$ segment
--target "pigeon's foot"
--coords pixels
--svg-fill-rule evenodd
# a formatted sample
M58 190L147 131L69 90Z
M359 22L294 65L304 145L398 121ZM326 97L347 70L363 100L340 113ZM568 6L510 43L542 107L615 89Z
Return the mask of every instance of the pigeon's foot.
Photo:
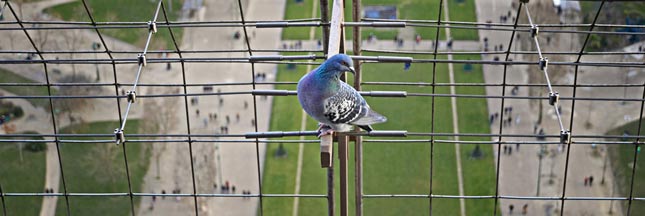
M319 125L318 132L319 130L318 138L321 138L322 136L329 135L333 135L334 131L335 132L330 126L319 123Z

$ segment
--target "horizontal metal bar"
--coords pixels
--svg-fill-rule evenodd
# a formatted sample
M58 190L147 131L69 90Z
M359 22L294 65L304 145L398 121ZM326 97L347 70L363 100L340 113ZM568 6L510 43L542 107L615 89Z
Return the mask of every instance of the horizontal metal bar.
M430 195L424 194L364 194L363 198L416 198L451 199L498 199L521 200L558 200L581 201L625 201L631 199L628 197L586 197L572 196L568 197L548 196L518 196L502 195L498 196L490 195L452 195L434 194ZM132 193L132 196L145 197L150 197L154 196L163 197L272 197L276 198L285 197L318 198L326 198L328 195L318 194L229 194L207 193L190 194L180 193L175 194L169 193ZM22 193L11 192L7 193L2 193L1 196L12 197L24 197L28 196L43 197L63 196L82 197L108 197L129 196L129 193L57 193ZM633 200L644 201L645 197L632 197Z
M0 64L40 64L44 63L59 64L138 64L138 58L123 58L121 59L47 59L43 60L39 59L25 60L8 59L0 60ZM147 59L147 63L178 63L182 62L187 63L250 63L249 57L237 57L233 58L227 57L220 58L151 58ZM469 64L507 65L539 65L538 61L505 61L483 60L458 60L436 59L412 59L411 63L446 63ZM626 67L645 68L645 62L554 62L549 62L550 65L581 66L612 67ZM371 60L362 60L366 62L376 63L407 62L411 62L406 58L394 58L367 56L355 56L354 58L358 60L367 59ZM260 63L268 63L273 64L277 63L286 64L306 64L317 65L321 63L301 62L290 62L268 61L257 62ZM305 56L304 58L309 58L309 56Z
M99 26L108 25L147 25L147 22L139 21L127 21L95 22L72 21L42 20L23 20L20 22L24 24L43 25L59 25L63 24L74 25L85 25L90 26L95 25ZM354 22L358 23L387 22L400 23L415 23L438 24L438 20L425 20L403 19L389 19L367 18L362 18L362 22ZM513 27L513 24L501 23L493 22L489 23L485 22L459 21L448 21L442 20L441 24L460 25L473 25L492 26ZM210 20L208 21L168 21L169 24L244 24L239 20ZM541 23L540 28L570 28L589 27L592 25L583 23L579 24L575 23ZM320 18L303 18L301 19L277 20L246 20L245 23L255 23L280 22L294 23L295 22L309 22L320 21ZM607 23L597 23L594 25L598 27L619 28L645 28L644 25L611 24ZM18 24L18 21L0 21L0 25L7 25ZM525 28L531 27L529 24L517 24L518 27ZM159 25L167 23L159 23Z
M512 54L525 55L536 55L539 53L536 51L509 51L511 52L503 51L445 51L441 52L436 52L437 55L485 55L504 54L508 53ZM404 54L419 55L426 55L435 54L435 52L431 51L400 50L394 50L372 49L362 49L363 52L386 53ZM594 52L590 51L586 51L581 54L584 55L623 55L642 54L642 52L634 51L602 51ZM543 51L542 54L555 55L574 55L576 56L580 54L579 52L555 51Z
M407 97L407 92L405 91L359 91L359 92L362 96L381 97Z
M293 22L282 21L278 22L259 22L255 23L255 27L258 28L284 28L288 27L305 26L312 26L316 27L324 25L321 23L323 22Z
M411 57L388 56L387 56L352 56L353 59L356 60L370 61L379 62L408 62L408 63L413 61L413 58Z
M123 50L110 50L108 51L100 50L44 50L39 53L43 54L104 54L108 53L115 54L137 54L141 51ZM232 53L248 52L248 49L231 49L229 50L184 50L180 51L172 50L150 50L148 53L162 54L167 53ZM504 54L508 51L444 51L442 52L437 52L436 55L483 55ZM362 49L363 52L388 53L402 54L419 55L424 55L435 54L434 52L430 51L398 50L366 49ZM296 52L300 53L311 52L318 52L322 54L323 50L315 49L306 49L251 49L252 52ZM600 51L596 52L586 51L582 55L631 55L642 54L642 52L634 51ZM9 54L37 54L38 52L29 50L0 50L0 53ZM579 52L557 51L543 51L542 54L555 55L579 55ZM533 55L537 54L537 51L510 51L511 54L526 55Z
M381 97L405 97L407 96L407 92L403 91L359 91L359 92L362 96ZM256 89L251 92L251 94L258 96L282 96L297 95L297 91L291 90L264 90Z
M315 131L292 132L275 131L271 132L250 132L245 134L245 138L249 139L260 138L278 138L288 136L314 136L319 134L319 132Z
M175 193L132 193L132 196L145 197L150 197L154 196L163 197L277 197L275 198L284 197L290 197L313 198L326 198L326 195L318 194L233 194L201 193L195 194ZM109 197L128 196L131 194L127 193L62 193L16 193L12 192L10 193L2 193L1 195L9 197L24 197L28 196L45 197L63 196L82 197Z
M345 22L344 21L343 26L348 27L360 26L365 27L384 28L405 28L407 23L403 22L380 22L376 21L378 22Z
M499 96L456 94L442 94L420 93L409 93L401 91L360 91L359 93L364 96L381 97L444 97L467 98L502 99L500 98L519 100L545 100L550 97L544 96ZM138 98L162 98L166 97L201 96L241 95L280 96L290 96L297 95L297 92L292 90L255 90L251 91L227 92L192 93L184 94L161 94L137 95ZM15 96L0 96L0 99L83 99L99 99L122 98L127 98L127 95L92 95L57 95L53 96L37 95L33 95ZM645 99L639 98L608 98L586 97L560 97L560 101L622 101L627 101L638 102L645 101Z
M579 200L593 200L600 201L607 200L605 201L615 200L619 201L624 200L629 200L629 197L559 197L553 196L549 197L541 196L513 196L499 195L501 196L487 195L474 196L472 195L438 195L434 194L430 195L424 194L364 194L363 197L366 198L417 198L450 199L498 199L521 200L568 200L572 201Z
M473 133L447 133L411 132L407 131L407 136L439 136L480 137L514 137L545 138L560 138L559 130L557 133L541 135L531 134L495 134ZM109 133L107 134L0 134L0 138L23 137L54 137L58 138L65 137L113 137L114 133ZM645 138L645 135L605 135L583 134L572 134L571 138L586 138L593 139L597 138L610 139L641 139ZM194 138L209 138L232 137L250 137L261 136L262 133L268 133L266 132L257 132L257 135L253 133L239 134L191 134L190 136ZM130 138L137 137L157 138L180 137L188 137L188 134L128 134L125 136ZM318 131L269 131L273 132L283 133L283 136L317 135ZM363 136L369 136L369 134L365 132L342 132L346 135Z
M556 141L521 141L517 140L495 141L484 140L478 141L446 140L436 139L433 143L440 144L464 144L468 145L477 144L487 145L506 144L537 145L558 145L562 142ZM189 142L196 143L245 143L252 144L256 141L242 140L229 140L219 139L217 137L214 139L133 139L128 139L127 142L132 143L185 143ZM98 140L82 140L60 139L59 140L49 139L36 140L32 139L0 139L0 143L38 142L49 143L64 143L85 144L108 143L113 143L114 139ZM645 141L632 142L628 141L613 141L599 140L581 141L572 141L571 144L586 145L628 145L645 144ZM398 144L417 143L430 143L434 140L428 139L407 139L403 140L399 139L365 139L364 143L394 143ZM291 143L295 144L304 143L319 144L319 140L279 140L259 139L258 143L283 143L287 144ZM372 137L378 137L378 135L372 135ZM397 137L393 135L392 137Z
M260 138L276 138L294 136L316 136L320 133L317 131L273 131L271 132L250 132L245 134L245 138L249 139ZM374 130L369 132L336 132L339 134L358 136L392 137L396 137L407 136L407 131L378 131Z
M486 86L535 87L546 87L548 84L532 83L508 83L504 84L500 83L439 83L417 82L386 82L375 81L371 82L362 82L361 85L390 85L413 86L463 86L467 87ZM24 87L31 86L100 86L132 86L134 83L50 83L49 85L44 83L0 83L0 86L20 86ZM165 87L180 87L184 86L191 87L237 86L244 85L253 85L253 82L227 82L225 83L210 83L176 84L140 83L136 86ZM612 88L617 87L640 88L645 87L643 84L592 84L552 84L553 87L581 87ZM284 85L296 85L297 82L286 81L278 82L268 82L255 82L255 85L275 85L279 84ZM264 93L258 93L259 95Z
M368 18L363 18L360 20L367 21L397 22L414 23L422 23L439 24L438 20L425 20L403 19L390 19ZM484 22L454 21L448 21L442 20L441 23L453 25L457 24L462 25L474 25L497 26L501 26L512 27L516 25L514 24L499 23L493 22L490 23ZM557 24L555 23L543 23L539 25L542 28L561 28L584 27L590 27L591 24L562 23ZM645 25L636 25L614 24L600 24L596 23L595 26L600 27L630 28L645 28ZM531 24L517 24L518 27L531 27Z
M388 131L386 130L382 131L374 130L368 132L368 136L377 137L406 137L407 135L407 131Z
M317 56L314 54L310 55L302 56L292 56L276 55L256 56L250 56L249 59L250 62L267 61L274 61L295 60L310 60L325 59L325 57L323 56Z

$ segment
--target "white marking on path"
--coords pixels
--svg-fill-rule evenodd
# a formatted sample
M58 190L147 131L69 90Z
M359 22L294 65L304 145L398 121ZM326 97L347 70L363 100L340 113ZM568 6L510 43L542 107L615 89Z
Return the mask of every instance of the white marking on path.
M455 150L457 166L457 170L459 194L460 196L464 196L463 182L463 178L461 161L460 154L460 145L455 143ZM458 124L456 97L451 97L452 114L453 126L453 133L457 134L459 133ZM454 77L453 63L448 63L449 71L449 75L450 83L455 84ZM465 199L460 198L460 210L462 216L466 216ZM443 20L449 21L449 12L447 1L444 1L444 5L445 19ZM451 96L456 94L455 86L451 84L450 89ZM446 34L448 41L451 37L450 28L445 28ZM448 54L448 59L449 61L453 60L452 54ZM459 142L459 137L455 135L454 140Z
M299 145L298 153L297 168L295 184L295 194L299 194L300 192L301 175L302 171L303 156L304 150L304 143L300 142ZM294 200L292 216L297 216L298 214L299 197L295 197ZM306 129L306 122L307 116L303 109L302 114L301 126L300 130L303 131ZM300 136L301 141L303 138L304 140L304 136ZM310 68L310 66L307 67Z

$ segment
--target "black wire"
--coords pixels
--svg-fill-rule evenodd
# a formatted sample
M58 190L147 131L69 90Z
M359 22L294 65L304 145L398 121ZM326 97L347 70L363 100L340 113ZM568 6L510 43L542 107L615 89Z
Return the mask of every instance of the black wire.
M566 193L566 189L568 176L569 162L571 149L571 145L567 145L564 172L562 193L561 197L562 197L560 208L560 216L564 216L564 207L565 203L564 198ZM591 25L590 26L590 32L593 31L595 24L597 21L600 14L602 8L605 3L605 0L603 0L597 10ZM590 38L591 34L587 34L579 53L576 62L580 62L585 48ZM574 117L575 99L572 103L571 113L570 118L569 131L572 131L573 127ZM578 68L577 64L575 68L574 80L573 97L576 97L576 88L578 73ZM556 110L557 112L557 107L553 106Z
M188 94L187 89L185 67L185 63L183 60L183 56L171 27L167 27L169 31L175 49L181 60L180 62L181 66L183 87L184 95L184 103L186 122L187 131L187 135L188 140L185 142L188 144L191 169L191 175L193 190L193 199L195 215L199 215L198 207L196 183L195 173L192 144L193 142L192 134L190 125L190 121L188 101ZM169 22L167 14L163 1L160 1L162 6L162 12L166 23L170 23Z
M636 172L639 152L638 150L639 148L640 138L636 138L636 141L633 143L634 147L634 152L633 165L631 173L630 187L628 204L627 213L628 216L631 215L631 209L633 201L633 198L635 179ZM640 117L638 121L637 133L637 137L641 135L641 131L643 120L643 113L645 106L645 101L643 101L642 103L641 101L640 112ZM643 85L643 89L642 98L645 99L645 82ZM604 156L608 158L608 155Z
M255 138L256 157L257 175L258 184L259 192L259 204L258 211L260 216L264 215L263 214L263 204L262 177L260 169L261 165L260 158L260 154L259 139ZM243 7L241 0L237 0L240 16L241 21L243 25L242 29L244 33L246 46L247 46L249 56L253 56L252 49L250 43L249 36L247 31L244 12ZM253 124L255 132L258 132L258 124L259 118L258 120L257 103L257 98L254 94L253 98L253 102L254 118L255 124ZM252 89L254 90L256 89L255 78L255 63L251 61L251 71Z
M434 141L435 137L431 135L430 140L431 140L430 145L430 166L429 195L429 215L432 216L432 209L433 205L432 201L433 187L433 182L434 150ZM430 122L431 129L431 133L435 133L435 98L433 95L431 98L431 124ZM439 45L440 28L436 28L434 45L433 58L435 61L437 58L437 53ZM436 92L436 63L432 63L432 81L430 85L432 86L431 93L434 95ZM438 24L441 25L441 21L443 10L443 0L440 0L439 4L438 15Z
M85 50L41 50L41 54L90 54L94 53L99 54L105 53L110 54L136 54L141 52L129 50L109 50L105 51ZM270 52L271 53L277 52L282 53L309 53L311 52L324 54L324 50L312 49L306 49L252 49L253 52L260 53ZM397 50L365 49L361 50L366 52L383 53L406 54L417 55L430 55L436 53L433 51ZM443 51L441 52L437 52L437 55L463 55L486 54L505 54L507 51ZM634 51L590 51L582 53L585 55L618 55L641 54L643 52ZM230 50L184 50L183 53L225 53L248 52L248 49L234 49ZM34 51L22 50L0 50L0 53L5 54L38 54ZM542 54L557 55L578 55L580 52L558 51L543 51ZM162 54L165 53L176 53L176 50L149 50L148 53ZM530 51L511 51L511 54L533 55L538 53L535 51Z
M39 49L26 29L24 29L24 25L22 24L20 19L11 5L7 0L6 4L22 29L30 43L41 59L44 60L42 53L40 53ZM60 152L60 144L56 139L56 147L60 170L64 193L67 194L67 187L65 179L63 167L62 160ZM54 106L52 98L49 98L50 112L52 120L52 128L55 134L59 133L58 132L54 110ZM48 96L52 96L52 92L51 90L49 72L46 63L43 63L44 70ZM69 216L71 215L69 200L68 196L65 196L65 199L67 214Z
M503 111L505 107L504 105L505 103L506 81L507 75L508 65L504 65L503 70L503 79L501 84L502 88L502 94L500 110L499 127L499 136L497 137L497 141L501 142L503 137L503 128L504 112ZM499 198L499 184L501 169L500 170L501 158L501 144L498 144L497 147L496 174L495 187L495 197L493 215L497 215ZM505 57L505 61L509 60L510 53L516 33L515 29L517 29L520 13L521 15L521 10L524 3L520 3L518 7L515 20L513 26L514 31L512 31Z
M7 212L5 200L5 194L3 190L2 184L0 182L0 198L2 202L3 216L7 216L8 215Z
M122 148L124 159L127 181L128 179L128 186L131 209L131 215L136 215L135 210L134 199L132 195L132 187L129 167L128 164L126 149L126 142L124 142ZM107 45L104 40L98 28L95 28L95 32L96 32L100 40L103 47L111 60L115 59L109 51ZM87 4L86 0L83 0L82 3L87 14L94 26L96 26L95 21L91 13ZM116 67L113 60L112 62L112 66L115 83L114 85L115 89L115 94L117 95L119 94L117 82ZM123 124L124 121L121 114L121 106L118 98L116 98L116 102L119 119L119 124ZM97 76L99 75L97 70ZM98 82L98 76L97 79Z

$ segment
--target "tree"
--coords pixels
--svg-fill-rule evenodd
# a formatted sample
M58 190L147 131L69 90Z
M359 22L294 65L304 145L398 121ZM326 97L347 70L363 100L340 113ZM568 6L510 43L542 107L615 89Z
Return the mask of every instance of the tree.
M150 110L155 112L145 112L143 116L144 120L144 123L143 127L146 133L155 133L166 134L175 128L178 122L177 113L179 103L180 105L180 98L174 97L168 98L145 100L144 105L148 108L144 110ZM166 143L161 143L153 144L153 155L156 165L156 178L160 178L160 168L159 159L160 155L166 148ZM170 93L169 91L164 93Z
M60 110L60 113L67 113L72 123L74 121L71 115L74 112L80 112L90 105L90 101L86 98L67 98L63 99L58 99L54 100L54 107ZM101 87L95 86L86 86L68 85L64 85L59 87L59 94L63 96L85 96L94 94L98 94L101 90ZM64 83L89 83L91 82L89 78L83 75L75 75L66 75L60 78L57 82Z
M119 173L124 173L124 167L119 165L115 165L115 161L119 160L118 156L121 154L121 148L118 148L111 144L99 144L95 145L92 145L90 151L86 154L85 163L91 176L94 176L98 182L114 182L118 181Z

